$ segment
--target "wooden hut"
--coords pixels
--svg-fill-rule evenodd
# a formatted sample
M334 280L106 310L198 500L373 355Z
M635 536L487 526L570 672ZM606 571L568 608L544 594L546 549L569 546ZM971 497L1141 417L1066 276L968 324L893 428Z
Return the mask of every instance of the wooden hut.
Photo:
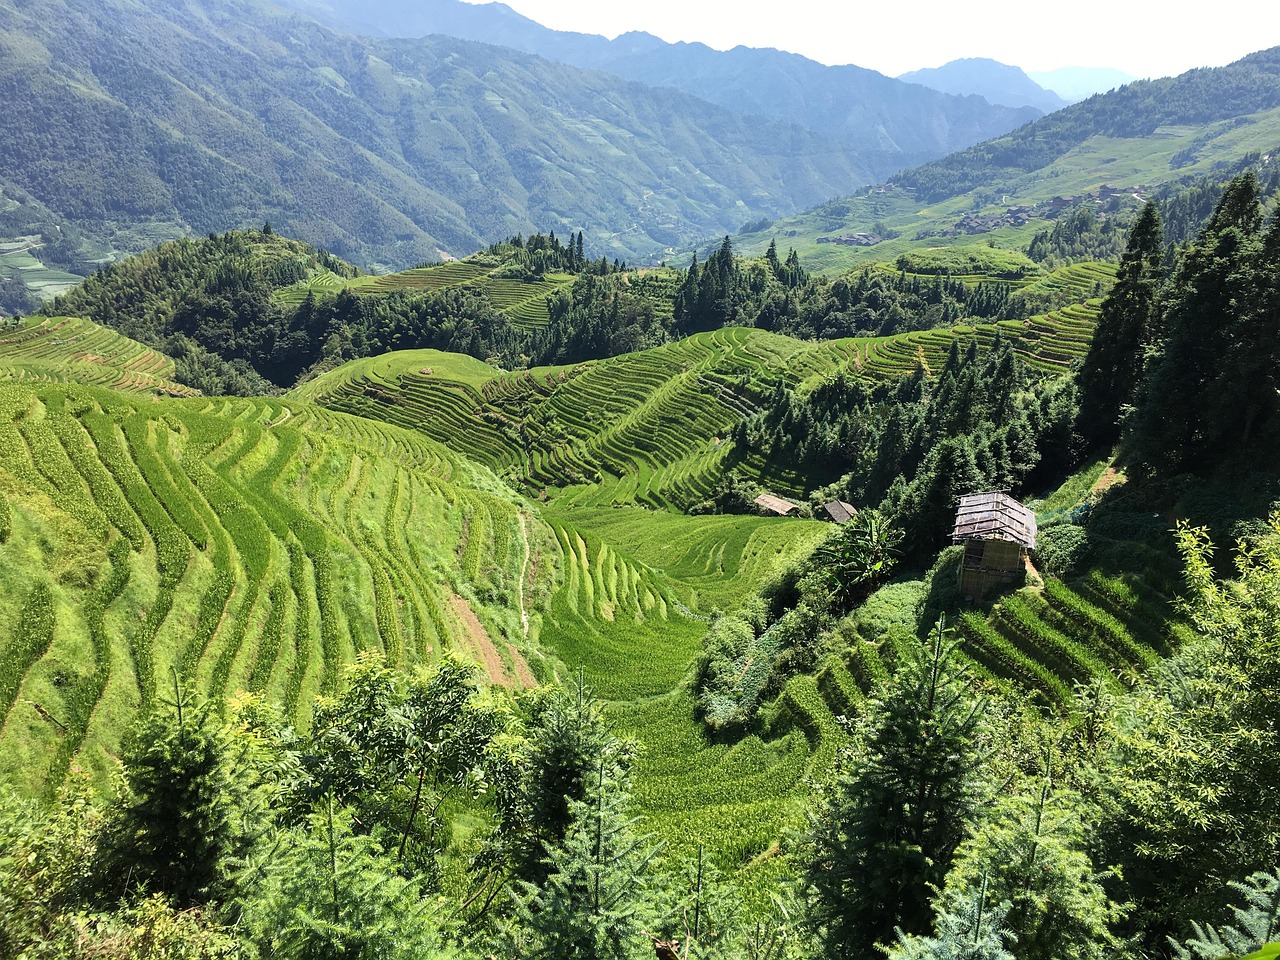
M852 504L842 501L836 500L823 504L823 511L832 522L839 523L847 523L857 515L858 511Z
M762 494L754 499L754 504L763 511L781 516L789 516L799 511L799 505L771 494Z
M960 586L962 594L968 597L981 597L992 587L1014 583L1025 574L1028 551L1036 546L1037 526L1034 512L1003 492L989 492L969 495L960 499L952 536L954 543L964 543L965 551L960 573Z

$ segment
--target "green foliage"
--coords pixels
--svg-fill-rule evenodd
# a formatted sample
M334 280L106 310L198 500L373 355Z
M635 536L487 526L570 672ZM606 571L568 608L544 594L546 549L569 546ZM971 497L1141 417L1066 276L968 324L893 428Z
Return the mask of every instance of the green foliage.
M1051 230L1040 231L1033 238L1027 249L1027 256L1033 261L1046 265L1076 262L1080 260L1113 261L1123 252L1124 239L1115 217L1099 216L1092 205L1082 205L1072 212L1059 217Z
M136 890L162 894L180 907L205 903L226 896L232 861L243 854L249 839L237 802L237 781L228 733L219 726L211 703L197 704L175 682L175 701L163 701L142 720L123 757L124 792L112 810L103 841L103 877L109 893L120 898Z
M1236 923L1221 928L1193 923L1194 936L1183 943L1173 943L1177 960L1218 960L1229 955L1242 956L1251 955L1280 936L1280 868L1269 872L1258 872L1247 878L1246 882L1232 881L1228 886L1243 898L1243 903L1230 907Z
M635 960L647 950L648 871L656 851L648 839L636 833L636 821L627 816L628 793L626 780L602 758L595 780L587 784L582 798L567 801L568 820L562 839L544 842L545 880L521 882L515 892L515 919L510 933L514 955L542 958L580 957L584 960Z
M809 898L809 917L821 940L825 957L864 957L876 944L888 942L896 927L913 935L928 929L930 886L940 885L976 811L981 771L981 706L968 690L957 643L940 621L927 642L909 651L881 700L872 704L854 750L843 760L836 779L811 811L801 872Z
M21 606L19 615L0 657L0 716L7 716L13 707L24 677L33 664L46 653L53 642L56 619L52 592L48 584L36 583Z
M499 708L482 700L474 683L475 667L449 657L405 682L380 656L366 653L348 670L343 691L335 698L320 701L313 717L314 733L302 747L306 777L298 786L297 801L304 812L326 797L351 809L363 832L370 834L402 864L430 884L436 882L437 860L449 836L440 819L441 808L452 798L482 789L487 750L506 722Z
M240 902L247 935L263 955L298 960L415 960L422 957L448 957L451 953L441 941L438 921L433 917L430 901L424 900L418 884L397 874L391 860L373 838L352 832L353 812L335 806L331 797L323 809L313 814L303 828L278 835L258 889Z
M1059 524L1039 530L1035 551L1036 565L1045 573L1060 577L1066 577L1076 574L1089 557L1091 548L1090 538L1085 528L1070 524Z
M57 804L51 808L17 798L8 788L0 793L0 955L17 958L29 950L37 956L38 945L58 937L58 915L80 901L90 883L90 869L97 847L100 822L88 784L82 781L69 782L59 794Z
M1007 948L1018 944L1018 937L1006 925L1010 901L994 902L998 893L989 889L985 879L959 893L945 892L938 903L934 936L915 935L909 936L898 930L898 943L888 950L889 960L1013 960L1015 955Z
M1185 644L1176 657L1157 673L1154 684L1131 702L1109 788L1117 800L1106 825L1107 855L1123 869L1125 897L1135 902L1134 925L1153 943L1181 932L1190 918L1212 916L1221 906L1228 880L1244 871L1272 867L1280 841L1280 806L1273 792L1256 789L1272 770L1275 712L1270 691L1280 679L1277 632L1280 615L1280 581L1274 574L1280 551L1280 517L1272 516L1266 534L1241 545L1235 581L1216 581L1205 531L1181 527L1178 534L1189 590L1188 613L1200 637Z
M1091 448L1107 448L1119 438L1121 420L1127 408L1133 405L1143 374L1146 346L1153 340L1157 291L1162 275L1161 224L1154 203L1147 203L1130 233L1115 285L1103 302L1093 340L1076 376L1081 399L1076 429Z
M986 246L955 246L943 248L916 251L900 256L895 264L900 271L924 274L951 274L961 276L981 275L1006 280L1018 279L1040 270L1028 256L1014 252Z
M1002 922L1016 944L1017 957L1029 960L1101 960L1114 955L1121 945L1112 930L1125 912L1109 900L1103 877L1090 860L1092 808L1085 798L1069 788L1053 788L1046 777L1039 790L1024 790L999 799L990 815L958 849L955 865L947 878L947 894L962 900L983 890L991 901L1002 901L1008 906Z
M839 525L814 552L809 562L812 575L820 584L820 591L837 614L848 612L869 596L891 574L896 562L896 550L902 539L901 533L895 529L874 508L861 511L849 521Z
M1222 462L1248 463L1255 450L1271 450L1280 413L1275 374L1280 365L1273 321L1280 298L1280 218L1262 232L1257 179L1248 172L1231 182L1203 231L1183 255L1164 295L1156 342L1143 384L1129 439L1134 458L1150 470L1166 474L1203 471ZM1205 337L1212 336L1216 349L1204 350Z

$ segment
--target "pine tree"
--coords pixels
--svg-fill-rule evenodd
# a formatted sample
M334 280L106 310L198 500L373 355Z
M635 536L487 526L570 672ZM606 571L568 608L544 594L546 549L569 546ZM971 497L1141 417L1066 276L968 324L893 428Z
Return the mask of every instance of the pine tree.
M887 952L889 960L1014 960L1014 954L1007 948L1018 940L1005 922L1010 906L1009 900L997 901L984 876L978 884L958 892L947 892L940 898L933 936L909 936L898 930L898 944ZM1023 955L1019 949L1019 960Z
M1161 259L1163 253L1161 223L1154 202L1149 202L1143 209L1130 233L1127 248L1121 260L1115 285L1103 302L1090 347L1076 378L1081 394L1076 428L1090 449L1109 447L1119 439L1122 412L1132 404L1142 376L1145 349L1152 334L1152 319L1156 306L1156 296L1162 273Z
M1223 398L1233 396L1255 350L1267 358L1276 356L1275 316L1254 318L1260 296L1256 269L1263 248L1258 234L1260 219L1256 180L1251 173L1232 180L1204 230L1182 257L1169 289L1161 321L1164 337L1147 367L1129 440L1136 460L1157 473L1175 473L1202 468L1222 458L1241 454L1241 440L1253 421L1245 411L1227 406Z
M883 701L872 704L857 750L845 757L836 781L810 817L802 874L810 905L810 920L828 958L854 960L874 955L875 945L890 941L896 926L911 935L929 930L931 888L940 886L975 813L982 760L980 702L971 695L956 641L940 621L926 643L911 651L897 671Z

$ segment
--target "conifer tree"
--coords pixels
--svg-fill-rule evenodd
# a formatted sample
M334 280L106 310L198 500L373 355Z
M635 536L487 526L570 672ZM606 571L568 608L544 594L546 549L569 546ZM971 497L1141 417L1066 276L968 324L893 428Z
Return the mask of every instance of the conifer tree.
M229 741L209 704L197 704L175 681L175 700L163 702L143 719L123 757L125 793L110 816L102 851L107 882L116 895L139 889L166 894L177 906L201 905L227 892L229 862L242 852L247 839L236 817L236 784L233 777Z
M933 936L909 936L898 930L898 944L888 951L889 960L1015 960L1008 947L1018 939L1005 923L1010 907L1009 900L998 901L984 877L975 885L956 892L948 891L940 898Z
M1235 923L1218 928L1208 924L1193 923L1194 936L1182 943L1171 941L1178 960L1219 960L1230 955L1245 956L1255 952L1265 945L1280 941L1280 867L1269 872L1260 871L1250 876L1246 882L1232 881L1229 887L1243 898L1243 904L1233 905L1231 909Z
M1254 438L1255 425L1275 414L1276 398L1266 371L1280 357L1274 301L1270 296L1275 275L1266 276L1268 257L1258 230L1261 222L1256 178L1249 172L1231 181L1205 229L1183 256L1170 286L1162 319L1164 337L1147 368L1130 438L1134 459L1155 472L1172 473L1201 469L1223 458L1239 457Z
M959 849L954 867L947 879L947 890L963 899L965 892L985 883L991 900L1008 902L1005 926L1016 939L1018 960L1102 960L1115 954L1120 944L1111 929L1124 912L1109 900L1100 875L1094 868L1089 855L1090 831L1083 815L1093 808L1080 794L1068 788L1055 789L1047 770L1039 789L1018 791L1000 799L989 817Z
M568 801L569 822L562 840L545 843L546 877L538 882L521 881L513 893L516 905L515 925L510 932L515 955L532 958L598 960L626 960L640 956L649 946L644 931L649 918L648 869L658 849L635 831L636 821L626 814L629 794L626 776L601 757L596 776L584 799Z
M393 862L373 838L352 832L352 811L338 807L330 796L301 829L285 831L277 840L262 886L241 902L246 930L261 950L261 955L291 960L415 960L422 957L443 958L450 955L439 941L437 926L417 885L396 874Z
M889 942L898 927L910 936L929 930L931 889L941 885L975 812L982 761L980 703L969 691L965 670L957 653L958 643L940 621L927 641L911 651L894 676L883 700L873 704L855 750L845 757L836 780L810 816L802 875L808 894L811 921L828 959L853 960L873 956L876 945Z
M1119 438L1121 414L1133 401L1142 376L1145 350L1152 333L1152 322L1162 270L1162 235L1160 219L1153 201L1145 205L1129 235L1127 248L1121 260L1115 285L1103 302L1090 347L1077 376L1077 382L1081 392L1077 429L1090 449L1108 447Z

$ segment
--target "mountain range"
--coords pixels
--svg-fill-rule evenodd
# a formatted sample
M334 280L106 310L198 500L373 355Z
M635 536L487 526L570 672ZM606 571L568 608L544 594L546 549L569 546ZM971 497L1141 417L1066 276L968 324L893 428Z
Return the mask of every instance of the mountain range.
M669 43L644 32L628 32L611 41L602 36L547 29L501 3L471 4L458 0L282 0L337 28L379 36L409 38L441 34L499 44L586 69L598 69L652 86L672 87L731 110L791 122L856 148L878 181L903 168L949 153L1020 126L1044 112L1024 105L1009 107L921 88L857 66L827 66L799 55L776 50L742 47L722 52L700 43Z
M921 69L902 74L898 79L956 95L979 95L992 104L1014 107L1033 106L1045 114L1066 106L1068 101L1038 84L1019 68L985 58L966 58L952 61L940 67Z
M693 241L802 210L908 166L1001 133L1035 114L948 96L853 68L840 68L849 83L832 86L828 67L775 51L740 51L725 56L695 45L675 49L661 70L696 78L684 91L561 63L511 49L446 37L374 39L341 33L265 0L105 0L0 0L0 97L9 107L0 123L8 161L0 175L0 238L43 237L46 262L100 261L176 236L271 223L372 269L384 269L468 254L496 238L537 229L583 230L595 250L621 259L658 258ZM716 71L754 78L760 56L792 72L788 83L771 82L775 105L743 103ZM798 90L818 91L794 114L782 108ZM688 56L707 64L701 76L689 70Z

